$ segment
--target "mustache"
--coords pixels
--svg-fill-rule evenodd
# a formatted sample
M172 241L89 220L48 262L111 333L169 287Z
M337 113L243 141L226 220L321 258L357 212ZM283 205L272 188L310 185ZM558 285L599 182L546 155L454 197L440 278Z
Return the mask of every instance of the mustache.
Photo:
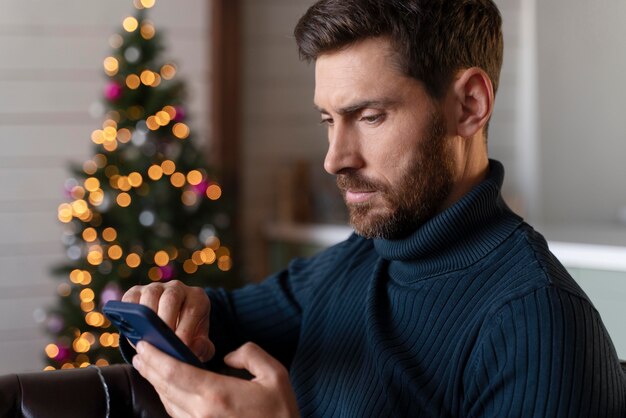
M336 182L339 189L344 192L350 189L360 191L371 190L386 191L386 186L374 180L368 178L356 172L348 172L346 173L338 174L336 177Z

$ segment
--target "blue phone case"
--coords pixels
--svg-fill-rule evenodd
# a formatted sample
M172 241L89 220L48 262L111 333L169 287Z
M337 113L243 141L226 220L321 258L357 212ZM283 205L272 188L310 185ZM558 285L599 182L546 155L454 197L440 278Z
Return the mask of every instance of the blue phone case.
M117 301L108 301L103 308L103 312L120 331L121 336L126 337L135 346L140 340L144 340L162 351L180 360L196 367L203 368L203 366L199 359L193 353L157 315L156 313L146 306L140 304Z

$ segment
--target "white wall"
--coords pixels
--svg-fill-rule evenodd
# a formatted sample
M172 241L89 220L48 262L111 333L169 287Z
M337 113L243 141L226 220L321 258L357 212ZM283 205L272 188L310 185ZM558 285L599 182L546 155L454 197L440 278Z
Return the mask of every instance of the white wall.
M622 226L617 225L618 212L626 206L626 133L624 96L626 91L626 3L622 0L588 1L584 0L553 0L538 2L537 28L539 76L540 154L542 188L541 193L543 219L550 224L600 224L626 232L626 219Z
M58 279L52 279L49 270L52 265L64 260L60 223L56 219L57 206L63 201L63 184L68 174L68 161L81 162L91 155L90 133L101 126L101 120L90 115L89 108L100 100L105 78L102 72L102 61L110 51L107 39L121 27L121 21L133 11L132 0L53 0L1 0L0 5L0 351L0 373L42 369L43 346L48 342L32 313L55 302ZM158 29L166 32L167 56L179 63L179 74L189 82L190 97L189 108L196 137L206 137L208 130L208 43L209 2L204 0L185 0L183 8L177 0L159 0L149 15Z

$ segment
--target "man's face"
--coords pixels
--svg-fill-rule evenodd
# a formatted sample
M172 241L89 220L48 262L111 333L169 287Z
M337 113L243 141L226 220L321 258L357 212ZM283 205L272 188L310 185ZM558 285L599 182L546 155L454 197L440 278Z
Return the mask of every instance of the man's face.
M453 186L454 164L446 131L446 123L439 107L419 82L403 74L395 63L389 41L385 38L375 38L362 41L344 49L321 55L316 62L315 104L320 110L322 122L328 125L329 147L324 165L327 172L337 175L337 182L349 209L351 223L358 234L370 238L396 239L406 236L441 210Z

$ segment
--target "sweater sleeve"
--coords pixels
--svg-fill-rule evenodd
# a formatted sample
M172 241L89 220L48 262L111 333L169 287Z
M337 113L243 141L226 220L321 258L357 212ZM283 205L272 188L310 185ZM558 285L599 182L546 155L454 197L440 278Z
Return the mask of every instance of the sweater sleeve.
M211 302L210 337L216 347L215 359L219 362L225 354L234 350L244 343L250 341L257 344L288 367L291 362L298 343L303 312L306 308L317 287L327 276L328 271L343 252L341 248L344 244L338 244L309 259L297 259L291 262L287 269L271 276L261 283L246 286L240 289L229 292L222 289L206 289Z
M626 417L626 377L621 369L614 347L602 323L598 313L586 298L551 287L547 287L533 292L504 306L491 320L479 342L470 362L465 380L465 410L469 417Z

